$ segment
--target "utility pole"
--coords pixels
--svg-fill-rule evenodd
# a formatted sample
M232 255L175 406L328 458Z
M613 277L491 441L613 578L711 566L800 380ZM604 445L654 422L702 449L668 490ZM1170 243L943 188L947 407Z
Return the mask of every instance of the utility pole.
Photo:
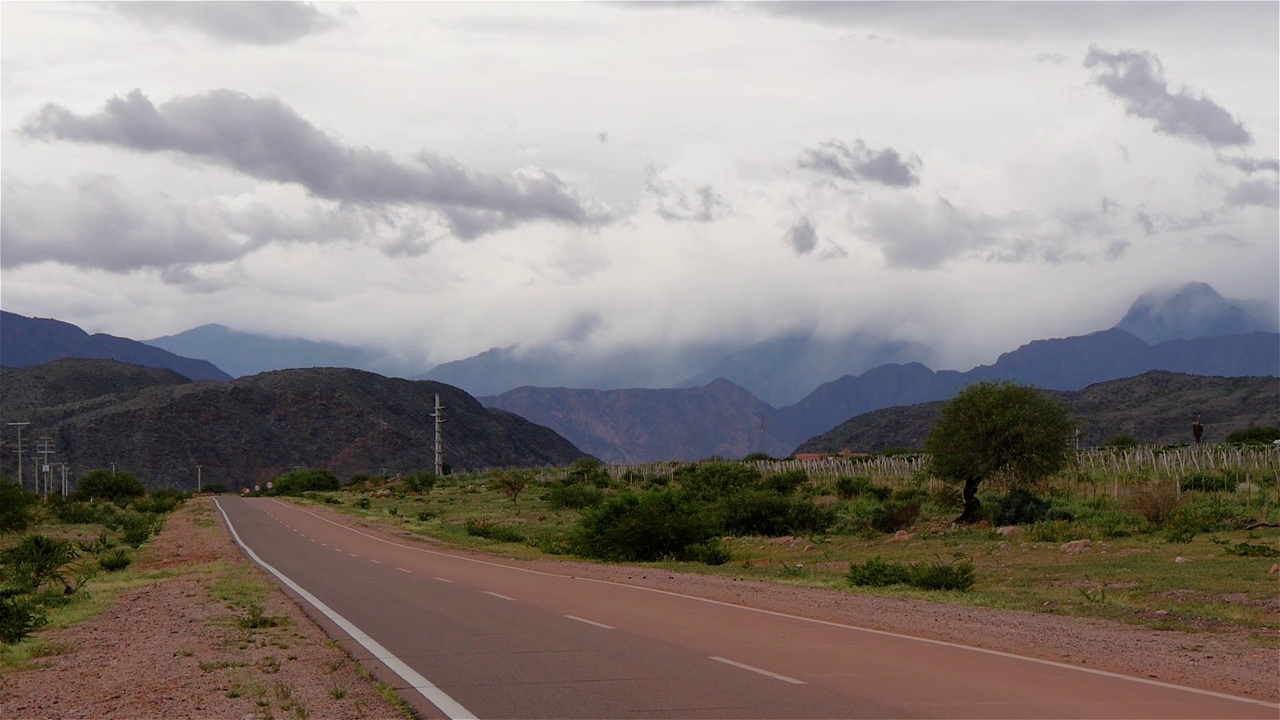
M44 495L47 500L49 495L52 483L52 468L49 462L49 456L56 453L52 448L53 439L48 436L41 436L39 439L40 444L37 453L43 456L37 475L37 491L39 494L39 481L42 471L44 476Z
M197 464L197 493L202 492L202 465Z
M443 457L442 434L442 425L445 421L442 414L443 408L440 403L440 395L436 392L434 412L430 416L434 418L434 427L435 431L434 440L434 471L437 477L443 476Z
M21 422L12 422L6 423L10 426L16 426L18 435L18 445L17 449L18 459L18 476L19 486L22 487L24 482L23 473L23 456L24 450L22 442L22 428L30 424L29 420Z

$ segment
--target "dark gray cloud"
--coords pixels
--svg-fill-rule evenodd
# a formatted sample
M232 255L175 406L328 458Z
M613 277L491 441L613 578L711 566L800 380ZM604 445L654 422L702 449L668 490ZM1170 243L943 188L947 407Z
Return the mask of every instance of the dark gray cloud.
M236 208L215 200L184 204L161 193L145 197L130 191L120 179L109 175L80 175L64 186L49 184L32 186L5 175L3 179L4 202L0 207L0 232L4 239L3 267L14 267L42 262L54 262L81 268L125 272L147 269L167 270L234 261L270 243L357 240L382 220L353 206L320 207L301 214L286 215L262 203ZM184 273L170 272L169 277L185 277Z
M341 25L340 21L317 10L310 2L249 2L235 1L225 2L187 1L179 2L163 1L159 2L111 2L105 6L124 16L150 26L161 27L172 25L188 27L220 42L265 45L288 44L311 34L327 31Z
M860 138L850 144L834 139L820 143L817 147L804 150L799 161L800 167L854 181L868 181L894 187L910 187L919 184L920 159L914 155L905 159L893 147L873 151Z
M709 185L700 185L689 188L669 179L662 177L654 167L648 167L647 172L646 191L653 197L657 204L656 211L659 216L668 221L677 222L713 222L731 213L732 209L724 199Z
M1275 208L1280 206L1280 186L1274 178L1257 178L1242 181L1228 191L1224 197L1225 202L1231 206L1255 206Z
M324 133L276 98L256 98L229 90L176 98L157 107L137 89L123 98L113 97L98 114L82 116L56 104L46 104L19 128L24 136L47 141L62 140L114 146L138 152L173 152L232 169L261 180L299 184L317 197L367 205L406 204L429 206L441 214L456 235L466 240L527 221L548 220L588 226L609 221L609 212L582 199L554 174L532 168L503 177L470 171L452 159L429 152L420 153L413 165L399 162L386 153L366 147L349 147Z
M818 243L818 236L814 225L808 216L802 216L787 230L784 240L796 255L805 255L814 251Z
M1084 66L1094 71L1094 82L1123 103L1129 115L1154 121L1159 132L1216 147L1247 145L1253 142L1245 127L1225 109L1207 97L1184 88L1175 93L1169 90L1159 58L1150 53L1123 51L1112 53L1093 47L1085 58Z
M1277 159L1263 158L1255 158L1240 156L1220 156L1219 160L1224 163L1235 167L1243 172L1251 174L1257 172L1268 172L1280 174L1280 163Z

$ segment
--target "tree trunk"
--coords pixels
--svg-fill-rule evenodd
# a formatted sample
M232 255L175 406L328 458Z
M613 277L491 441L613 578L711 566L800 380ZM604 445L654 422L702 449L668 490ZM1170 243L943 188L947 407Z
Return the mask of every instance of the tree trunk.
M972 524L978 522L981 518L981 502L977 499L976 493L981 480L970 479L966 481L962 494L963 502L963 509L961 515L955 519L954 523L961 524Z

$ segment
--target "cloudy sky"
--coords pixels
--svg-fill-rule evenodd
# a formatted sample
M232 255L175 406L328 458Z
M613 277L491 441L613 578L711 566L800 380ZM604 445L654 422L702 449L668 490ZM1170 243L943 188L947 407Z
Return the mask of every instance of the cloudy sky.
M1227 297L1280 302L1277 164L1280 124L1278 3L621 4L537 3L8 3L0 7L3 176L0 303L7 311L74 322L87 330L146 339L216 322L244 331L376 345L429 366L500 346L557 344L585 357L629 348L753 342L796 330L834 336L860 331L937 348L937 367L966 369L1031 340L1109 328L1142 291L1194 281L1207 281Z

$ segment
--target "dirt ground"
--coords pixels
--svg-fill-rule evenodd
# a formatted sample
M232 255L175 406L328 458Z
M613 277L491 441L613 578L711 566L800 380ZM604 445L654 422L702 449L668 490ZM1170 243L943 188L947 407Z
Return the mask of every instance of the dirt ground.
M263 615L282 619L275 628L245 629L238 621L246 612L212 596L211 588L227 563L268 583L267 576L248 564L219 523L213 523L212 502L205 498L191 501L169 519L162 534L140 552L140 564L148 568L183 567L194 570L123 594L109 611L70 628L39 633L58 652L38 660L33 668L0 676L0 718L401 718L398 708L383 698L372 678L345 655L289 598L273 586L261 603ZM829 621L959 643L1244 696L1280 702L1280 650L1259 647L1242 633L1153 631L1119 623L889 599L849 593L633 567L554 561L497 561L559 573L639 585ZM419 542L423 540L317 507L326 517L364 530Z

